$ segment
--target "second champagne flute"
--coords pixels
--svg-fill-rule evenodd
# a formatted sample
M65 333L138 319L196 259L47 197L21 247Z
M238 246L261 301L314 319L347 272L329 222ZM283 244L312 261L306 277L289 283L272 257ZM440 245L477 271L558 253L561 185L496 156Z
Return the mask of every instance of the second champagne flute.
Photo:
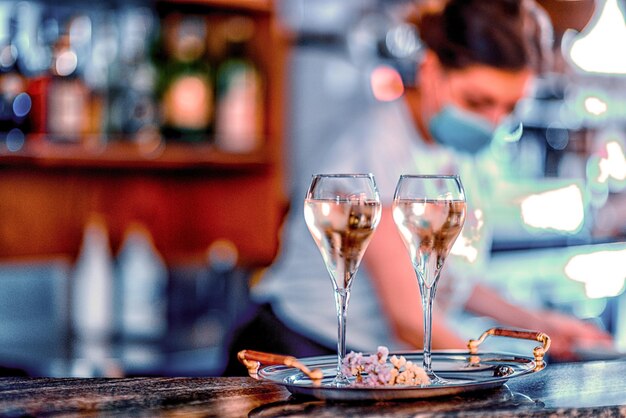
M304 213L306 223L320 251L333 284L338 322L337 367L337 375L330 384L337 386L349 385L349 377L343 374L341 365L346 352L345 340L347 307L349 301L351 285L365 251L381 217L381 205L373 174L324 174L314 175L305 198Z
M437 283L446 258L464 224L466 209L464 189L458 176L436 176L402 175L396 187L393 205L393 218L403 241L409 253L411 261L417 277L422 301L424 329L423 366L430 379L430 384L438 385L447 383L432 371L431 352L432 306L436 291Z

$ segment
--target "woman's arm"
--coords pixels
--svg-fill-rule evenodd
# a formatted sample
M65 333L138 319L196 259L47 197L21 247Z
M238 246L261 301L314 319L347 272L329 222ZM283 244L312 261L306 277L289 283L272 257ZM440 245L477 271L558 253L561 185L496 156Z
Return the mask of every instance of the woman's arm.
M596 348L609 349L613 347L612 337L606 332L600 329L593 324L581 320L572 316L553 311L543 310L535 311L510 303L494 290L478 283L466 304L466 309L477 314L493 318L501 324L524 329L531 329L544 332L550 336L552 341L550 352L553 357L559 360L577 360L576 352L577 348L591 349Z
M365 255L364 261L367 265L382 307L397 337L415 348L423 347L423 326L421 300L417 281L406 249L397 231L391 215L391 208L384 208L381 221ZM560 360L576 360L575 348L599 346L609 348L613 345L611 336L594 325L554 311L533 311L507 301L496 291L478 283L474 289L465 306L468 311L493 318L502 325L545 332L552 338L551 355ZM435 304L433 318L432 345L434 349L457 348L466 348L465 342L442 321L444 313L438 312Z
M423 347L423 322L421 300L417 280L409 256L393 221L390 207L384 207L380 223L365 254L364 263L366 263L383 308L394 331L398 338L414 347L419 348ZM432 349L457 348L465 348L465 342L445 325L442 314L434 306L432 336Z

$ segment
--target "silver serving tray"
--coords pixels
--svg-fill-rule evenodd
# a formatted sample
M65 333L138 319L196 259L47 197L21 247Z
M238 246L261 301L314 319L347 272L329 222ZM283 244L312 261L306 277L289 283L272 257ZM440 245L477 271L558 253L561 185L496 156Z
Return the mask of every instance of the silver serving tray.
M409 386L391 386L371 387L359 386L337 387L328 385L336 373L336 356L325 356L302 358L297 360L310 369L321 369L324 375L321 385L314 385L312 380L300 370L283 365L269 365L258 369L258 380L284 385L292 394L310 396L323 400L346 401L372 400L376 401L387 400L417 399L455 395L473 391L494 389L501 386L510 379L516 378L534 373L545 368L545 362L538 363L532 358L509 354L488 352L473 354L461 351L433 351L432 356L432 366L436 374L449 382L444 385ZM391 353L405 358L417 364L422 365L423 353L419 352Z

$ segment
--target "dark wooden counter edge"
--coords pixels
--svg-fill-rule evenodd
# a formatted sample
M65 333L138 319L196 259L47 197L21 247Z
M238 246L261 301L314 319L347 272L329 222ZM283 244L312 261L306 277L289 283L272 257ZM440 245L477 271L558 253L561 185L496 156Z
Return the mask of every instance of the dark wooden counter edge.
M426 417L465 416L533 417L537 416L626 417L626 360L607 362L575 363L550 366L544 371L509 381L506 385L494 390L469 393L462 396L398 402L366 403L328 403L312 399L292 397L284 387L266 382L259 382L247 377L209 378L146 378L98 379L0 378L0 416L83 415L87 414L110 415L148 414L152 416L178 414L182 415L231 417L252 416L307 415L324 417L347 416L422 416Z
M122 414L137 411L156 413L160 411L209 411L225 417L232 416L246 416L250 410L267 403L279 401L289 397L289 393L281 386L259 382L247 377L234 378L147 378L104 378L86 379L60 378L0 378L0 416L33 416L57 414L88 414L97 412Z

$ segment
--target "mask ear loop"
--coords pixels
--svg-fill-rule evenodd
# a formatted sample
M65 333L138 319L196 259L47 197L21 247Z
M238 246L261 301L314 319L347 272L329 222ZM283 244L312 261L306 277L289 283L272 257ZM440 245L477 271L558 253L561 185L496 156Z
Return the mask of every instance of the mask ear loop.
M506 143L511 143L518 142L523 135L523 124L520 120L516 120L513 116L509 115L503 122L499 124L494 133L494 140Z

